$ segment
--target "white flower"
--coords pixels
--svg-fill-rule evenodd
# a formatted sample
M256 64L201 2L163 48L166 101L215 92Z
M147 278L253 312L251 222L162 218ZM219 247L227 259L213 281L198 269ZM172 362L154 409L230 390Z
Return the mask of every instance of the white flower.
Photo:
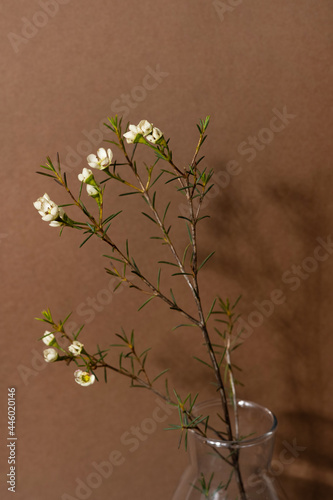
M146 120L141 120L137 127L137 128L143 136L146 136L151 133L153 129L153 125L149 122Z
M128 144L133 143L137 135L142 133L138 128L137 126L133 125L129 125L129 131L122 135L125 137Z
M42 220L49 222L54 221L59 218L63 217L64 213L63 209L59 207L50 199L46 192L42 197L38 198L37 201L33 203L34 206L42 217Z
M51 221L49 224L49 226L54 227L59 227L63 225L63 223L59 221Z
M128 144L129 143L133 143L138 134L139 134L146 138L149 142L156 143L163 135L163 133L151 123L146 120L141 120L137 126L133 125L129 125L129 131L124 134Z
M86 187L87 192L89 196L97 196L99 193L98 189L95 187L89 184L87 184Z
M97 152L97 156L93 154L88 155L87 160L89 166L93 168L98 168L96 169L102 170L109 166L112 162L113 154L110 148L107 151L103 148L99 148Z
M79 369L74 372L75 381L80 385L83 386L87 386L93 384L95 381L95 377L94 375L89 373L90 372L83 371Z
M49 345L50 345L55 338L55 337L51 332L47 331L44 332L43 340L44 344Z
M74 340L72 344L68 347L69 352L70 352L75 356L77 356L81 354L82 349L84 345L78 341L76 340Z
M159 128L154 127L151 134L146 137L146 138L149 142L156 143L163 135L163 134Z
M44 359L47 362L55 362L58 357L58 353L53 347L46 349L43 351Z
M81 172L78 176L79 181L86 183L89 178L93 176L91 169L83 168L82 173Z

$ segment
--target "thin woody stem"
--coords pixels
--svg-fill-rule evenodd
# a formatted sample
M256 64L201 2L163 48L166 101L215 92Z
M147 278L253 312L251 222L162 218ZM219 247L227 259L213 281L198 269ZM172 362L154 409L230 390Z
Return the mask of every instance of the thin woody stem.
M173 406L177 406L177 402L173 400L156 389L153 386L146 371L142 365L141 359L137 356L134 349L131 349L147 380L145 381L140 377L128 371L118 368L103 361L102 362L93 356L86 353L87 356L92 363L92 369L95 370L99 368L106 368L125 376L139 383L143 387L151 391L166 402ZM221 434L221 433L208 424L207 428L217 435L217 437L222 440L226 440ZM200 428L196 427L200 433L203 437L208 438L208 434ZM186 411L187 415L192 422L196 417L190 412ZM71 340L69 336L62 331L68 340ZM230 462L229 465L233 465Z
M119 139L120 145L128 164L134 173L140 185L142 193L153 214L164 236L165 241L169 246L171 251L184 278L191 290L195 297L195 291L191 282L184 268L180 258L175 247L172 242L170 237L157 211L154 206L148 191L145 186L127 153L121 136L117 134ZM172 161L170 160L173 167L175 167ZM179 170L177 167L177 173Z
M106 368L119 374L131 379L131 381L137 382L140 386L149 390L164 401L173 406L177 406L177 403L170 398L154 388L140 358L139 358L133 345L128 344L129 347L146 378L146 381L137 375L126 370L111 365L103 360L98 359L94 356L84 351L84 355L88 358L90 367L94 371L100 368ZM234 466L234 464L225 457L219 451L213 444L207 443L210 448L212 448L213 452L219 456L222 460L230 466ZM71 341L71 339L65 331L62 324L53 323L54 328L62 334L67 340ZM197 431L200 435L206 439L208 439L208 434L197 424L195 427L191 427L191 430ZM208 424L204 426L217 435L220 439L224 440L223 435ZM196 417L191 412L185 411L186 414L190 421L194 421Z
M132 160L128 155L119 129L115 127L115 132L118 137L119 143L128 164L138 181L144 198L153 213L154 217L162 232L164 239L171 251L179 269L191 291L198 310L199 319L195 318L179 307L167 297L146 278L140 273L136 265L120 250L103 229L101 213L99 224L83 207L75 198L59 174L57 174L58 179L65 188L75 203L85 214L91 222L97 235L113 249L121 259L143 282L151 291L151 295L159 297L168 304L170 308L175 309L185 316L195 325L201 329L215 375L222 404L227 429L228 441L234 441L233 436L225 387L222 378L219 364L209 335L201 301L197 277L198 273L197 242L196 226L198 219L202 198L200 196L198 208L195 213L193 202L197 181L197 168L196 159L204 138L204 129L200 136L199 141L188 172L185 167L184 173L172 162L171 155L165 158L180 177L178 179L186 195L190 212L190 223L192 251L192 281L186 272L183 264L158 212L149 194L149 184L145 186ZM160 393L153 388L147 377L147 382L133 374L103 363L94 366L108 368L137 381L141 386L149 389L161 397ZM247 499L239 467L238 454L232 454L232 464L235 470L241 498L243 500ZM189 177L191 173L194 179L193 185L189 185ZM127 278L126 281L136 288L141 290L138 286L133 284ZM236 432L236 440L238 435L238 426ZM163 399L169 399L162 395Z
M200 327L203 334L217 382L227 428L228 436L229 441L234 441L226 393L219 365L217 361L214 349L211 343L204 316L200 297L197 276L198 271L197 264L197 258L196 227L202 199L200 199L196 214L194 214L193 199L195 188L196 176L191 191L187 181L187 188L185 191L188 202L190 213L191 226L192 260L193 282L193 286L189 286L193 292L194 298L197 305L200 321ZM232 456L232 460L236 473L236 479L238 483L241 497L242 500L247 500L247 496L245 490L239 466L239 452ZM191 167L194 171L194 175L196 175L196 158L203 140L203 135L201 133L196 151L192 160ZM238 420L237 418L236 429L236 439L238 439ZM236 391L234 385L232 390ZM235 415L237 417L237 409Z
M139 181L142 192L159 225L170 248L174 256L179 268L192 292L195 301L197 305L199 316L199 326L203 334L214 371L217 382L222 405L226 422L229 441L233 441L232 427L229 413L226 393L220 370L208 332L203 312L197 279L197 256L196 233L196 227L197 219L194 215L193 202L193 191L191 195L188 185L185 191L189 203L190 211L192 237L193 259L192 267L193 271L193 285L187 275L180 259L159 215L153 204L149 195L132 161L127 154L123 141L118 131L117 134L121 148L129 165ZM236 475L240 490L242 500L246 500L246 496L239 467L238 456L232 456L233 464L236 470ZM200 139L193 161L194 163L202 140ZM179 180L184 188L183 179ZM175 165L169 161L173 167Z
M174 303L159 290L145 277L141 274L142 273L138 274L137 270L133 264L123 253L104 231L100 224L98 224L94 217L84 211L82 206L78 200L74 196L60 175L57 173L58 181L63 185L75 204L89 219L94 227L96 232L104 242L111 246L114 251L120 256L124 264L128 265L131 269L147 286L152 292L151 295L161 298L165 302L167 303L170 308L177 310L183 315L189 319L192 323L198 326L198 321L191 315ZM131 281L126 278L126 280L131 286L140 290L144 292L145 291L141 289Z
M199 317L199 326L202 331L216 377L227 426L229 441L233 440L232 430L228 408L226 394L220 370L210 338L207 329L198 288L197 275L197 260L196 231L196 221L193 209L193 195L191 196L188 184L187 186L186 193L190 208L191 226L192 230L193 264L193 276L194 284L192 284L187 275L181 261L169 236L167 235L167 242L174 256L179 268L185 279L192 293L198 309ZM158 214L142 181L126 151L123 140L118 130L116 130L117 135L119 140L120 146L129 165L139 181L143 194L157 221L164 235L166 234L165 228ZM200 137L196 152L192 161L194 164L202 141L201 135ZM174 164L169 160L169 162L174 168ZM177 167L177 172L180 170Z
M93 357L89 356L94 363L95 364L94 368L106 368L125 376L135 381L145 388L151 391L160 398L169 404L177 407L177 403L170 398L171 397L166 396L159 391L155 389L150 381L148 376L145 370L144 371L147 381L145 381L136 375L126 371L122 370L111 365L105 362L101 363ZM208 444L219 457L229 465L232 466L234 465L225 457L212 445L208 443ZM207 439L208 437L206 432L198 426L194 428L190 428L196 430L200 435ZM221 439L221 434L213 428L207 424L207 427L213 432ZM187 412L186 413L190 421L195 420L195 416L191 413ZM139 360L137 356L135 356L141 367L142 365L141 360ZM133 354L135 354L133 350Z
M204 134L204 132L201 132L200 135L196 149L194 155L192 159L191 166L191 168L195 168L196 164L196 159L203 142Z
M239 424L238 411L236 395L236 391L235 384L232 367L231 363L230 350L230 341L229 332L228 335L226 350L226 361L228 366L230 385L230 387L232 395L232 403L234 411L235 429L235 439L239 441Z
M193 195L191 195L189 187L187 183L187 189L185 190L190 210L191 228L191 239L193 255L192 260L193 284L186 280L188 283L191 290L198 309L200 328L203 334L214 371L217 382L228 431L228 437L231 442L233 439L232 431L228 407L226 393L219 367L207 328L202 306L197 278L197 259L196 226L197 220L194 214L193 203ZM193 159L195 162L196 154Z

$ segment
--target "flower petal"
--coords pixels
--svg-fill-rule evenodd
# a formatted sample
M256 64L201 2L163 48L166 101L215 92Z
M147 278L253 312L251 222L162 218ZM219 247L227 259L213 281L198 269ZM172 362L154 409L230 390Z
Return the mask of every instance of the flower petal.
M111 149L109 148L108 147L107 153L109 161L109 163L111 163L113 158L113 154Z
M95 167L98 166L98 159L95 154L89 154L87 158L88 165L93 168L97 168Z
M129 127L129 131L134 132L132 133L138 134L142 132L138 129L138 127L134 125L133 125L130 124Z
M109 165L109 161L107 157L103 159L100 162L100 167L102 170L102 166L104 168L108 166Z
M163 134L161 130L156 127L155 128L154 126L153 131L152 133L154 137L157 141L161 136L162 138Z
M43 216L42 219L43 220L47 222L51 222L50 221L54 220L54 216L50 214L47 214Z
M105 149L103 148L99 148L97 152L97 156L98 156L100 160L105 160L103 159L107 158L107 153Z
M137 127L138 129L142 134L142 135L146 136L150 134L152 132L153 126L151 123L146 120L141 120Z

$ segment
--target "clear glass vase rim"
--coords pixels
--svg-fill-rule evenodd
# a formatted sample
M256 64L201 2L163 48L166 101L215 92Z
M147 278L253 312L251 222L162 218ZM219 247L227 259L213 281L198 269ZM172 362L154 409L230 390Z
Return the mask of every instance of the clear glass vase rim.
M273 412L267 408L254 402L241 399L237 400L237 406L244 408L249 407L258 409L270 417L272 421L271 428L266 432L258 436L240 441L232 441L209 438L200 435L194 429L190 429L192 435L202 442L216 447L243 448L257 445L267 440L273 436L277 427L277 419ZM215 405L221 401L215 399L202 402L195 405L194 410L199 410L207 406Z

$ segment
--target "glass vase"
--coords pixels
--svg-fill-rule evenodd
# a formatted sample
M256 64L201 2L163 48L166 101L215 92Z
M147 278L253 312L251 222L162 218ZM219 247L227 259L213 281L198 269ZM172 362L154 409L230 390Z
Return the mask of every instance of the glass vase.
M221 401L215 401L205 402L195 407L195 415L209 416L209 427L207 431L207 437L203 437L195 430L188 430L188 447L190 463L183 475L172 500L288 500L276 478L270 474L270 463L272 458L277 421L273 413L267 409L252 402L238 400L236 410L238 415L239 441L226 441L225 424L223 423ZM229 410L233 431L235 437L235 412L233 407L229 402ZM217 438L212 428L219 431L221 438Z

